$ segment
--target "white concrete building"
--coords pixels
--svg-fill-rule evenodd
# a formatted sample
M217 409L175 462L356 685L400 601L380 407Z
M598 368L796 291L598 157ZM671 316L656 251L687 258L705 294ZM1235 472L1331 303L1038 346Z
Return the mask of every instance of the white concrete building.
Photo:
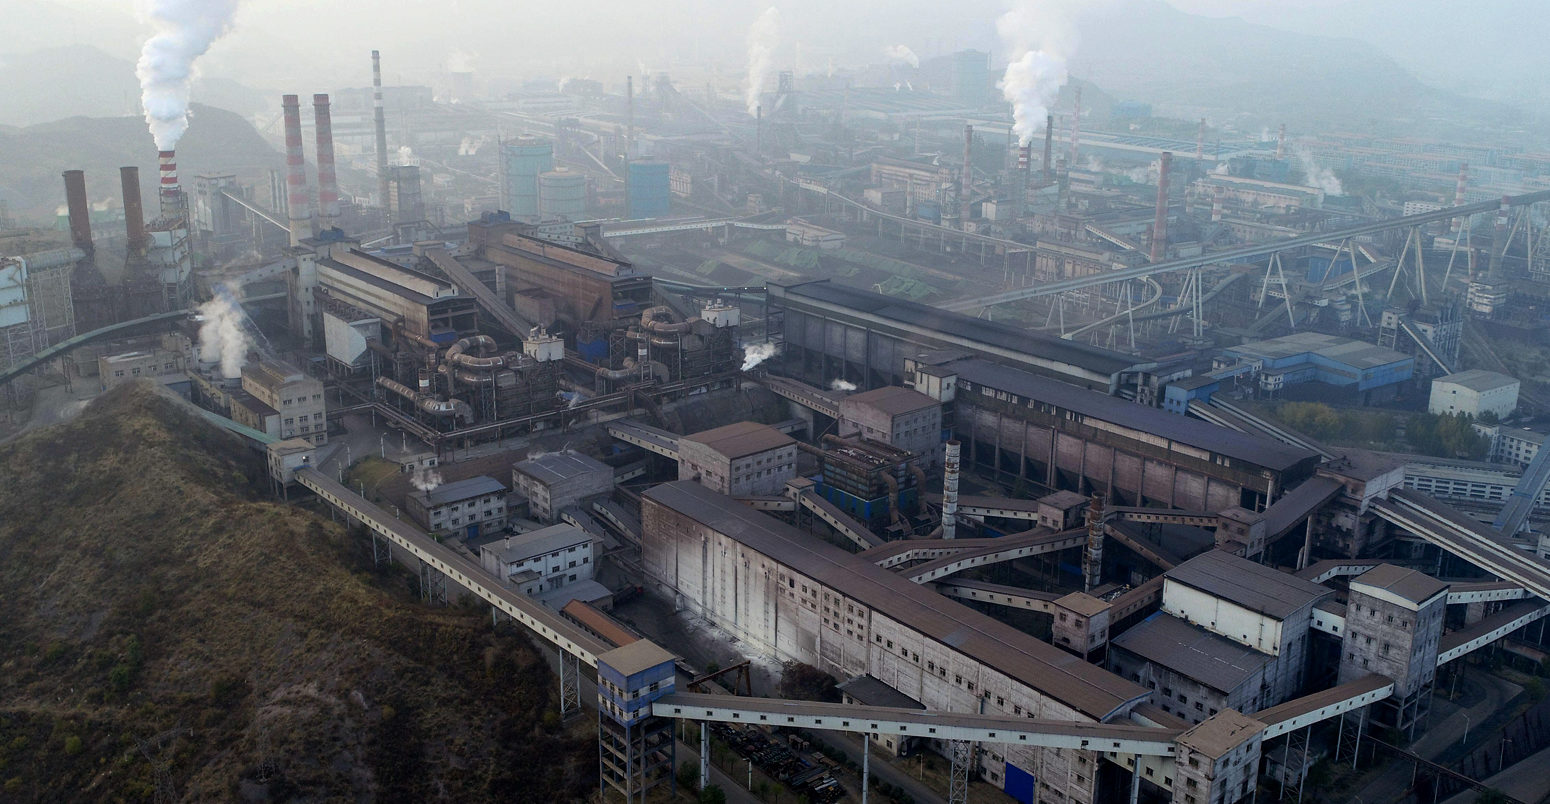
M327 422L323 383L292 366L276 361L267 360L245 365L242 370L241 389L279 415L279 432L269 433L283 439L300 438L320 446L327 442Z
M497 531L505 526L507 520L506 487L497 480L486 476L439 485L428 491L411 492L406 499L406 511L420 526L433 533L465 536L471 538Z
M614 485L613 468L582 454L570 451L540 455L513 465L513 488L528 499L531 517L543 522L554 522L562 509L580 503L584 498L611 493Z
M679 443L679 480L695 480L714 491L735 496L775 495L782 493L785 483L796 476L797 445L794 439L770 426L754 422L741 422L681 437Z
M1428 411L1433 414L1463 414L1476 418L1487 412L1504 419L1515 411L1521 382L1511 376L1486 370L1473 369L1432 379Z
M857 435L918 454L926 466L934 466L940 463L942 436L941 429L941 404L925 394L908 388L891 386L845 396L840 401L839 436Z
M537 595L593 579L594 553L592 537L580 528L567 524L558 524L484 544L480 550L481 565L490 573L512 584L528 595Z

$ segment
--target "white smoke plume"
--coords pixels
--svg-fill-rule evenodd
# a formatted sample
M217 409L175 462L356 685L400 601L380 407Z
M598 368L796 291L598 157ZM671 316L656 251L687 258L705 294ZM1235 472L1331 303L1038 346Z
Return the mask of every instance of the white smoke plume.
M1077 37L1065 5L1075 0L1021 0L997 20L997 31L1011 58L998 85L1004 98L1013 106L1014 130L1023 146L1028 145L1043 128L1047 115L1067 77L1067 58L1075 49Z
M405 145L398 148L397 160L396 164L401 165L418 165L420 161L410 146Z
M745 105L749 116L756 116L760 102L760 94L773 66L773 57L779 36L779 10L772 6L760 15L751 27L747 35L747 54L748 58L747 79L745 90Z
M1321 190L1327 195L1339 196L1344 194L1343 187L1341 183L1331 170L1318 165L1310 151L1303 147L1296 147L1295 154L1304 176L1304 185Z
M440 486L444 482L442 477L436 470L417 465L410 479L411 484L418 490L422 492L429 492Z
M142 89L142 105L145 117L158 149L171 151L188 127L188 109L195 62L218 39L230 29L239 0L143 0L143 13L156 27L157 33L144 43L136 68L136 74Z
M901 44L885 47L885 53L890 60L908 63L912 67L919 68L919 58L908 46Z
M222 376L229 379L239 377L252 343L243 325L244 316L238 304L225 293L221 293L214 298L198 307L197 312L203 319L198 335L199 360L205 363L219 363Z
M740 370L748 371L774 356L779 351L776 343L764 343L751 345L744 347L744 360Z
M453 50L448 56L446 61L448 72L474 73L478 55L460 50Z
M848 392L857 390L858 386L854 383L838 378L830 382L830 389L835 391Z
M1210 173L1213 175L1230 175L1230 165L1226 162L1219 162L1216 166L1211 169Z

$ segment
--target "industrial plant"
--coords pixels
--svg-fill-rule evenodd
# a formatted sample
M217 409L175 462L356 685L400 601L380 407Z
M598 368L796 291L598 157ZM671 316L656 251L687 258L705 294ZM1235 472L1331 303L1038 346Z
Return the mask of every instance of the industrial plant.
M922 59L910 54L859 75L762 67L742 91L656 72L485 91L472 71L451 72L449 87L383 84L384 51L356 54L373 82L275 98L273 169L179 173L178 135L201 120L147 115L157 142L155 208L145 209L138 167L121 168L110 229L94 211L84 168L62 171L60 243L0 260L0 405L15 424L68 389L79 398L139 379L165 386L264 456L275 496L349 522L377 562L402 564L426 604L479 601L558 659L561 716L595 718L602 801L670 801L681 779L770 777L811 801L881 800L870 766L942 763L940 801L1203 803L1298 799L1384 763L1411 769L1407 802L1488 790L1486 778L1550 746L1537 699L1509 737L1443 757L1420 747L1458 712L1457 684L1505 665L1540 673L1550 604L1550 380L1523 368L1545 351L1543 308L1550 295L1550 157L1530 147L1165 117L1064 72L1049 92L1027 47L1000 74L985 51L947 51ZM832 696L777 697L780 676L802 666L832 678ZM859 738L859 774L815 759L809 740ZM1393 188L1388 194L1348 195L1335 171ZM712 769L712 739L741 753L733 771Z

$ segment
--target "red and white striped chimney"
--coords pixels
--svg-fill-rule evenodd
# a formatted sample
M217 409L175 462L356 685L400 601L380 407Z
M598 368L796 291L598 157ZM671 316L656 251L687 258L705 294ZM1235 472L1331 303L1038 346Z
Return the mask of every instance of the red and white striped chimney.
M1453 204L1454 207L1462 206L1465 201L1468 179L1468 162L1461 162ZM1455 236L1460 232L1463 218L1455 218L1452 222L1451 230Z
M331 124L330 101L328 94L314 94L314 108L319 214L319 229L324 230L335 228L339 217L339 198Z
M164 150L158 152L159 170L159 199L161 215L165 217L177 217L183 214L183 196L177 172L176 157L174 150Z
M286 149L287 177L287 201L291 246L298 246L304 238L311 236L311 211L306 176L298 95L284 95L282 101Z
M1286 132L1286 127L1284 123L1280 125L1277 141L1276 160L1284 159L1285 154Z
M1168 206L1169 176L1171 165L1171 152L1165 151L1161 154L1155 215L1151 241L1150 260L1155 263L1161 261L1165 253L1167 232L1166 231Z
M1211 222L1219 222L1223 219L1224 197L1223 188L1218 184L1214 189L1212 205L1211 218Z

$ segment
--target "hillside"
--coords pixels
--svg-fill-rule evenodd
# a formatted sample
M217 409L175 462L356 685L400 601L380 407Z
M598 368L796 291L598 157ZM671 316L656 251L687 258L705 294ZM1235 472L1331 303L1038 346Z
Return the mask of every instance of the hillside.
M149 800L169 784L176 800L565 801L583 798L595 783L595 747L584 724L571 734L559 730L554 679L528 641L505 629L492 634L488 614L476 608L433 608L419 603L407 573L373 569L363 539L349 537L327 517L262 499L262 462L241 444L150 385L134 385L105 394L76 419L0 447L0 735L0 801Z
M118 207L120 194L119 166L138 165L148 214L155 215L157 179L157 151L143 119L136 115L119 117L76 117L20 128L0 128L0 196L18 219L52 225L55 209L64 205L61 171L76 168L85 170L89 200L96 202L108 200ZM283 168L283 155L268 144L247 120L223 109L195 104L192 108L192 123L178 147L179 170L186 189L192 190L194 177L205 172L231 173L267 184L267 170Z

